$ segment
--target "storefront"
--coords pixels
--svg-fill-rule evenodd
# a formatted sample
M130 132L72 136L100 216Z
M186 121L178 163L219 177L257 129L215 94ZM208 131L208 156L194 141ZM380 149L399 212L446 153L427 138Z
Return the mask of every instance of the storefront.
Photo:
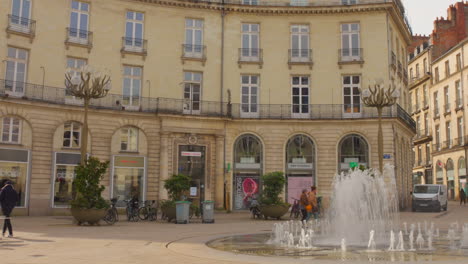
M316 184L315 166L315 147L313 141L308 137L304 135L294 135L288 142L286 146L286 163L287 191L287 203L293 204L295 199L299 199L303 189L305 188L309 189Z
M118 155L113 157L112 178L112 193L111 197L118 197L117 207L126 207L124 200L129 200L136 197L140 201L145 201L146 175L146 161L145 157L137 156L128 156Z
M54 179L52 187L53 199L52 207L69 207L69 203L72 198L74 194L73 181L76 175L76 168L80 163L81 155L78 153L69 153L57 152L54 156Z
M454 164L451 158L447 162L446 166L447 178L448 200L454 200L455 198L455 177Z
M29 150L13 149L0 149L0 182L2 183L7 180L9 180L13 182L15 190L18 192L19 200L17 206L22 207L26 207L27 205L29 170L30 153Z
M259 193L261 189L261 185L260 178L262 174L263 156L263 149L262 144L256 136L249 134L244 134L237 139L234 145L234 168L233 191L234 199L233 210L248 210L253 199L259 199Z
M190 145L179 145L178 169L178 173L191 177L191 183L190 190L188 196L189 200L196 205L200 205L200 202L205 200L206 169L205 159L206 153L206 146Z

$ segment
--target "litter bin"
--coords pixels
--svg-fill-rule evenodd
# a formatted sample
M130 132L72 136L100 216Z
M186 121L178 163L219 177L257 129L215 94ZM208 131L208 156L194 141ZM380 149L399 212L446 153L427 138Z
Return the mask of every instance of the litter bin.
M188 224L189 222L189 214L191 202L187 201L177 201L176 204L176 224Z
M202 217L202 223L213 223L215 222L214 217L214 201L204 201L202 204L203 208Z

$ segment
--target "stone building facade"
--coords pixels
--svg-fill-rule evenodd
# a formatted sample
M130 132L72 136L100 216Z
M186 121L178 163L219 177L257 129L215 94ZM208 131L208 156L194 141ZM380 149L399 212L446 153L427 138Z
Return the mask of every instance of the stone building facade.
M83 113L82 101L68 94L64 84L64 75L67 68L79 73L86 64L109 71L113 87L106 97L92 102L89 115L89 154L111 163L104 181L106 197L119 197L120 207L130 196L137 196L142 200L159 200L167 198L162 182L173 174L180 173L192 176L191 198L195 201L214 200L218 208L245 210L250 200L261 192L261 174L283 170L289 179L285 194L290 202L303 186L316 185L326 201L330 195L333 177L354 163L370 167L378 167L377 142L377 111L362 105L360 91L377 80L396 86L401 92L399 104L385 109L383 121L385 163L394 164L402 207L406 206L411 185L411 139L416 125L407 113L408 99L406 65L406 47L410 44L411 36L400 1L364 0L347 2L337 1L225 1L170 1L116 0L68 1L50 0L48 4L32 0L9 0L7 5L0 5L0 13L9 19L0 20L0 28L7 29L0 41L1 71L5 74L0 86L0 110L2 121L2 141L0 145L0 177L14 179L23 199L16 213L31 215L65 214L72 191L71 182L79 159Z

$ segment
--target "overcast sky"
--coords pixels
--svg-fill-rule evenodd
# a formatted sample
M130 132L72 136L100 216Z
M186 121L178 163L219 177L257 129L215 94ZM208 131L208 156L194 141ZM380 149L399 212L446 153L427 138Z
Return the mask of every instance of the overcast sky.
M413 34L431 34L433 27L433 22L435 18L440 16L447 17L447 9L451 3L452 4L463 0L403 0L405 6L407 10L409 19L413 29Z

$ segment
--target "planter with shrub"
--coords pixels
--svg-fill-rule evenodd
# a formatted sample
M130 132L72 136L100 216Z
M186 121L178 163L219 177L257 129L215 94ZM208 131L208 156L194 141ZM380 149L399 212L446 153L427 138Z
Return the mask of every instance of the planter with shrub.
M260 200L259 210L265 219L272 218L279 219L288 212L289 208L291 205L285 202L280 196L284 189L286 180L282 172L272 172L262 176L262 182L263 188Z
M164 187L167 191L169 200L161 201L161 210L163 214L167 217L168 221L171 221L176 218L176 201L185 201L187 196L183 195L189 191L191 178L188 176L180 174L176 174L178 175L173 175L168 179L164 181Z

